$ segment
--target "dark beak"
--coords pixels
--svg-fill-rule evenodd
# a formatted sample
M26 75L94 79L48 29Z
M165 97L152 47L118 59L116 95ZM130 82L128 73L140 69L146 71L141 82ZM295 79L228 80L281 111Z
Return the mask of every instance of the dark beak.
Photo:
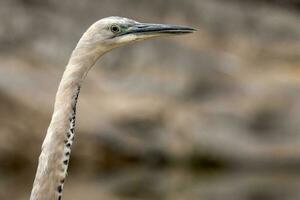
M165 34L172 35L183 34L192 33L196 31L196 29L186 26L177 25L161 24L157 24L141 23L137 23L130 28L126 34L136 34L149 35L147 34L154 35L161 35Z

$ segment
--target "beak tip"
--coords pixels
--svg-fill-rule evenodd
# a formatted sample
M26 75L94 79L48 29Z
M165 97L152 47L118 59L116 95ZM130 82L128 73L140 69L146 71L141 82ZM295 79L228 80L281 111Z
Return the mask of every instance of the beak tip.
M190 29L191 33L196 32L199 30L193 27L190 27Z
M186 26L184 27L183 25L183 29L182 27L180 31L182 31L182 33L193 33L199 31L197 29L193 27Z

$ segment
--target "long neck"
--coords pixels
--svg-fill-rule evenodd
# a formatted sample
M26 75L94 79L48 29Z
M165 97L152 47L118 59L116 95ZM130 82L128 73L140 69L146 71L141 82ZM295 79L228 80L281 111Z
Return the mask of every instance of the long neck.
M74 51L66 68L59 86L56 96L53 115L42 146L42 151L39 158L39 162L35 179L33 185L30 200L60 200L62 197L63 185L65 181L70 156L71 152L71 148L74 138L76 107L78 97L80 90L81 84L90 69L102 53L101 51L94 50L87 48L83 48L78 45Z

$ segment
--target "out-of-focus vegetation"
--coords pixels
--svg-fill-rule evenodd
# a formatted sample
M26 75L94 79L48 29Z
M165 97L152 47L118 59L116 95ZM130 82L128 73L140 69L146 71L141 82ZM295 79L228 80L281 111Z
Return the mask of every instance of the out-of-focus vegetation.
M273 200L291 200L300 199L300 186L298 170L300 163L300 3L295 0L238 1L234 0L169 0L161 1L133 0L69 1L47 0L0 0L0 195L0 199L28 199L42 142L51 116L55 93L65 65L71 52L81 35L94 21L107 16L115 15L124 16L145 22L184 24L196 27L199 31L193 35L149 41L118 49L102 57L87 77L79 99L76 138L70 165L70 170L64 193L65 199L107 199L143 199L180 200L184 199Z

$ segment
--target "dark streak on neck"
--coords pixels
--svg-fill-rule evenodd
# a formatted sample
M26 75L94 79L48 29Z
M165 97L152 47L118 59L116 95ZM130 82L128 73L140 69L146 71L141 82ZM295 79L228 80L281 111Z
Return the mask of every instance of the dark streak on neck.
M76 107L80 90L80 85L78 85L74 95L73 94L72 101L72 111L69 119L70 123L70 129L67 131L64 144L65 144L65 149L67 149L68 150L64 152L64 157L68 157L65 159L63 159L63 165L66 169L65 168L65 172L67 171L67 167L69 163L69 160L71 152L71 146L74 139L75 129L76 110ZM61 200L62 198L63 185L64 185L66 174L65 174L63 178L64 179L61 179L58 187L57 188L58 196L58 200Z

